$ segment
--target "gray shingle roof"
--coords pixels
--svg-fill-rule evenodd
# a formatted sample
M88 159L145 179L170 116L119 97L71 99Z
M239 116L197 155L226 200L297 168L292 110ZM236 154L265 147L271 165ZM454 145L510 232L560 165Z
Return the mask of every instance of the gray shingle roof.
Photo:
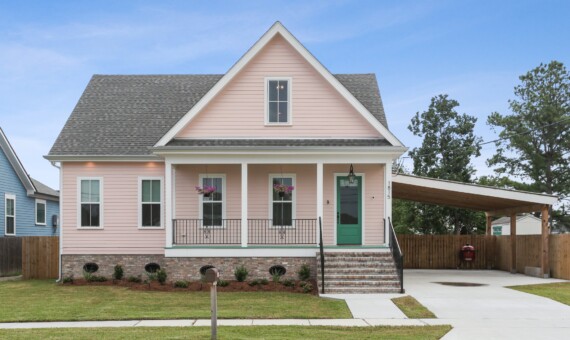
M222 75L94 75L84 91L72 113L50 151L48 155L97 155L101 156L112 155L142 156L151 154L150 148L167 132L215 85ZM375 75L371 74L342 74L335 76L383 125L387 125Z
M303 147L307 146L342 147L367 146L388 146L392 145L385 139L189 139L175 139L167 144L167 148L174 147L178 147L182 148L187 147L236 147Z
M39 181L35 179L30 177L31 181L32 181L37 193L56 197L59 197L59 191L53 189Z

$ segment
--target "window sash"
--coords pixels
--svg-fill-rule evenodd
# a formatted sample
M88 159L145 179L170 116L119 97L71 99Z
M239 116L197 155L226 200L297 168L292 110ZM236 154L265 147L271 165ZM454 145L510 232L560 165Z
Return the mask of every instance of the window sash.
M101 219L101 180L99 179L80 179L80 204L79 219L80 227L89 227L98 228L102 226Z
M6 197L5 200L5 234L8 235L14 235L15 233L15 215L16 211L15 206L15 197L9 197L11 198Z
M46 223L47 206L46 202L42 201L37 201L36 204L36 224L45 225Z
M287 79L269 79L267 82L267 122L273 124L288 124L290 120L290 81Z
M224 200L225 194L224 190L225 188L224 177L213 175L214 176L202 177L202 186L216 186L216 191L209 196L202 195L202 205L201 209L202 217L202 223L203 227L223 227L224 211Z
M273 226L293 227L294 211L294 191L286 193L281 198L278 192L275 192L273 185L278 184L282 184L294 186L295 184L294 176L281 175L283 176L271 176L271 188L270 186L271 194L271 217L273 222Z

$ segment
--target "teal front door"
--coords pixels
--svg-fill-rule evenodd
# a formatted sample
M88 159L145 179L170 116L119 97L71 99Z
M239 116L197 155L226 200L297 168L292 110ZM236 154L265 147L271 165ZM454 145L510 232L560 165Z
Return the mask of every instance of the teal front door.
M336 183L337 189L337 245L362 245L362 176L356 176L354 183L349 183L347 176L339 176Z

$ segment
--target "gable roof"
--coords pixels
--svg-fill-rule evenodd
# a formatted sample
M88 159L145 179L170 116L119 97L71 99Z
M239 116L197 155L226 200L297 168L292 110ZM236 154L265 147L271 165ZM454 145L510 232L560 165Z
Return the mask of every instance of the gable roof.
M150 148L165 134L221 79L224 75L94 75L89 83L46 158L56 160L63 156L94 156L153 157ZM367 109L381 124L386 124L386 119L375 75L371 74L336 74L335 76Z
M154 145L157 146L164 146L174 138L209 102L213 100L236 75L276 36L279 35L289 43L317 72L337 90L339 94L343 97L387 140L394 146L404 146L362 103L309 52L278 20L270 28L229 70L186 114Z
M50 188L46 185L38 181L31 178L28 174L12 146L6 136L1 127L0 128L0 148L6 156L11 165L22 184L25 188L28 196L32 196L38 194L42 194L50 196L59 197L59 192Z

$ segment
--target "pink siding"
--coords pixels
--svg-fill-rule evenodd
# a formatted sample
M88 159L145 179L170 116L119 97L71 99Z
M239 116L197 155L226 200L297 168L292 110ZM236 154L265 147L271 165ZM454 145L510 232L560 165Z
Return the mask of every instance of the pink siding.
M368 137L380 137L379 133L297 52L278 34L241 71L178 135L179 138L254 137L274 138L279 137L361 138ZM264 95L265 77L276 77L275 76L292 77L292 126L265 126L265 112Z
M384 243L384 227L383 223L384 213L384 165L372 164L354 164L354 172L364 174L363 197L364 211L364 221L363 230L365 237L364 243L367 245L378 245ZM336 212L335 203L336 205L335 188L336 184L335 179L335 174L346 176L349 165L324 164L324 185L323 240L326 245L335 245Z
M63 231L63 254L163 254L165 243L165 229L144 230L138 229L138 199L139 177L164 177L164 163L96 163L92 162L80 163L69 162L62 164L62 177L63 177L61 202L63 207L62 227ZM79 177L103 177L103 220L104 228L100 230L77 229L78 191L77 185Z

